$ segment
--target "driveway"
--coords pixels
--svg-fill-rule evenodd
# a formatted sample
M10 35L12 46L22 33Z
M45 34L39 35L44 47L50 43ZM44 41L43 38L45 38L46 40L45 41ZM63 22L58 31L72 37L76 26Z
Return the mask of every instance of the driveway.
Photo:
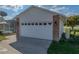
M7 40L4 40L0 42L0 54L20 54L22 52L20 52L8 44L14 43L12 42L16 42L16 40L15 35L10 35L12 36L7 36Z
M6 40L1 41L0 44L0 54L46 54L47 52L47 50L51 42L52 41L40 39L26 37L21 37L17 42L16 35L10 35L12 36L7 36L8 39Z
M47 54L47 50L49 46L51 43L51 41L42 39L31 38L27 37L21 37L18 41L11 44L11 46L15 48L17 50L24 54Z

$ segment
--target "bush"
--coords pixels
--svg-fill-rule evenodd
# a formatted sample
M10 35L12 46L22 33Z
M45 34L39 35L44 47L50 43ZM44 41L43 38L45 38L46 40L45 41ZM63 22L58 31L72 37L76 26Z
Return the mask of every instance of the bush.
M66 34L63 32L61 37L62 39L66 39Z
M4 32L0 31L0 35L3 35L3 33Z

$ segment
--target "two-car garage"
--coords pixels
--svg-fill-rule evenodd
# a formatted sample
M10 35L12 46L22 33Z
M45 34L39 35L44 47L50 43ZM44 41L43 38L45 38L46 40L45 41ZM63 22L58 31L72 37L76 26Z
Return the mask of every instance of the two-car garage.
M52 40L56 40L54 39L59 40L59 37L60 39L62 32L63 34L63 28L62 30L63 26L63 21L62 20L64 19L63 16L61 20L60 18L61 14L55 13L57 12L49 11L49 10L34 6L32 6L17 16L16 19L18 23L17 24L16 31L17 29L16 33L17 31L17 37L25 37L36 38L41 39Z

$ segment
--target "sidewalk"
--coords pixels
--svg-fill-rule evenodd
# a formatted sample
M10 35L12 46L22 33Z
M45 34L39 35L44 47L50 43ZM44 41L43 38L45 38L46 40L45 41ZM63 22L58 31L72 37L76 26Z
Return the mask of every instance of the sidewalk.
M6 40L1 41L0 44L0 54L19 54L21 53L9 45L11 43L16 42L16 36L14 35L10 35L12 36L7 36L8 39Z

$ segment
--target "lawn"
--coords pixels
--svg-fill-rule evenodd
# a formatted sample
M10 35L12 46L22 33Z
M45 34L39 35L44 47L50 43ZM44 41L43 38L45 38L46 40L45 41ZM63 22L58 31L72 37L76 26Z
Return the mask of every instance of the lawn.
M4 36L6 35L0 35L0 41L8 39Z
M49 48L48 49L47 53L50 54L79 54L79 32L76 32L76 35L73 36L76 38L65 40L66 39L62 39L58 42L55 42L53 40ZM73 33L74 32L70 33L73 34Z
M59 43L55 42L52 42L49 48L48 49L47 53L50 54L79 54L79 40L75 41L77 40L74 41L74 40L70 41L60 41Z

